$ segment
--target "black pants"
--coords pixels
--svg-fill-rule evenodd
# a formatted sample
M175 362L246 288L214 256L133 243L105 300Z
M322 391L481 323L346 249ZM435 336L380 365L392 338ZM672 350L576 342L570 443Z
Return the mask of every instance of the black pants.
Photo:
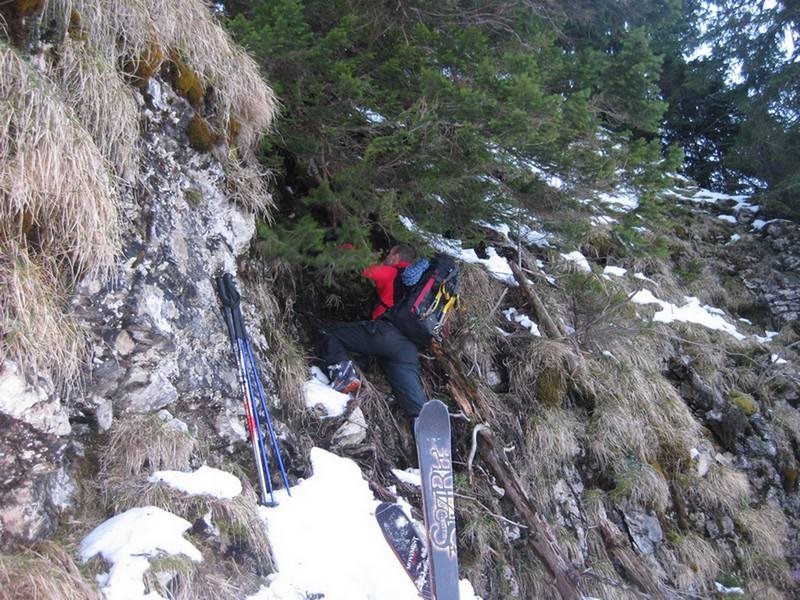
M372 321L360 321L335 325L321 330L321 349L326 366L351 359L348 352L352 352L376 357L391 386L394 395L407 415L412 419L417 417L423 405L427 401L421 384L419 357L416 345L408 339L390 322L381 319Z

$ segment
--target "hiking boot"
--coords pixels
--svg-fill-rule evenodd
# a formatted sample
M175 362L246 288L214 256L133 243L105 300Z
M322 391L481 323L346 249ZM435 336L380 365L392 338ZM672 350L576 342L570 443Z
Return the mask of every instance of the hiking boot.
M327 369L331 383L331 387L338 392L348 394L354 392L359 389L361 383L353 362L348 360L333 364L328 366Z

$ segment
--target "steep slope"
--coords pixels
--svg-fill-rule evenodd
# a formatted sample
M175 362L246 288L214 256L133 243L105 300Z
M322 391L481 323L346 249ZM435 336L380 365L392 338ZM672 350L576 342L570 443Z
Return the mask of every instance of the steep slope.
M363 316L364 288L352 280L329 287L318 273L248 253L257 226L253 217L270 203L252 153L276 105L253 63L231 44L203 3L183 0L170 3L21 2L6 16L11 34L0 47L3 135L0 144L0 270L3 330L0 382L0 592L14 599L44 588L49 598L88 598L121 594L192 598L365 598L380 596L391 577L365 525L378 500L399 501L418 517L419 491L406 471L416 463L408 431L373 364L362 365L367 380L355 403L317 408L321 384L307 381L319 324ZM552 176L548 193L566 199L555 216L510 209L507 220L481 224L486 236L476 248L419 229L420 215L400 215L422 250L452 253L462 261L464 309L454 318L444 347L423 356L428 395L448 401L453 420L461 572L483 599L573 597L705 597L739 587L753 598L785 598L797 593L800 437L797 310L800 287L799 225L763 219L751 200L708 193L677 176L671 189L654 198L631 189L585 194ZM290 480L307 494L276 509L258 508L236 374L212 279L223 271L239 273L245 317L261 364ZM319 558L322 541L306 535L302 511L332 512L305 528L342 538L333 547L352 562L376 558L364 580L303 570ZM122 532L136 543L121 550ZM323 449L353 460L327 459Z

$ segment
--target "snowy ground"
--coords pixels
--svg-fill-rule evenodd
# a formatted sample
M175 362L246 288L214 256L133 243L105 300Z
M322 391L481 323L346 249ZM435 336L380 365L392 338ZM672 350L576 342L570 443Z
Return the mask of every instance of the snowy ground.
M279 506L259 510L269 537L277 572L269 576L266 585L246 600L305 600L310 597L331 600L415 600L420 596L385 541L373 515L378 504L356 463L314 447L310 456L314 475L293 487L291 498L283 489L275 493ZM82 541L80 555L84 562L99 554L110 564L109 572L100 575L97 580L107 600L158 600L162 597L152 592L145 595L143 579L152 558L168 555L182 555L194 561L203 561L202 553L183 535L192 526L189 522L162 509L151 506L131 509L101 524ZM241 492L241 482L232 475L205 466L192 473L158 472L152 478L190 494L209 494L222 498L234 497ZM461 600L479 600L468 581L461 580ZM418 474L398 471L395 476L418 481Z

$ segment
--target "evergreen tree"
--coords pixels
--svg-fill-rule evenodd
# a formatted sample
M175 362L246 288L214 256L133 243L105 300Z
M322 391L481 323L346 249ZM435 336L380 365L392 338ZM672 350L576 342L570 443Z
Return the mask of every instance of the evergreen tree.
M264 159L276 174L283 191L277 227L261 229L265 249L317 267L357 263L368 256L341 252L342 241L367 249L373 237L403 239L409 236L396 215L411 215L426 229L469 239L479 233L474 222L496 218L515 206L534 207L556 196L543 182L541 171L557 173L585 186L614 183L623 164L639 183L656 183L663 171L677 167L674 152L665 163L658 131L666 107L657 89L662 59L656 55L644 28L626 26L624 14L609 16L609 32L592 39L571 40L564 32L581 30L567 16L527 2L450 0L439 4L304 0L264 0L250 4L228 3L229 27L237 39L258 57L284 106L275 131L264 146Z

